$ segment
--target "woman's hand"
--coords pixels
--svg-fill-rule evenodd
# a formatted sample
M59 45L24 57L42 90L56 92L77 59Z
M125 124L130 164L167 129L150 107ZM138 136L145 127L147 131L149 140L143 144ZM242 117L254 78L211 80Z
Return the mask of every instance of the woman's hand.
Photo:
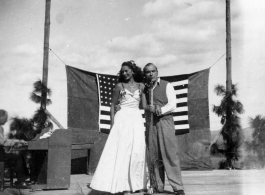
M115 113L118 112L121 108L120 104L116 104L118 105L115 105Z

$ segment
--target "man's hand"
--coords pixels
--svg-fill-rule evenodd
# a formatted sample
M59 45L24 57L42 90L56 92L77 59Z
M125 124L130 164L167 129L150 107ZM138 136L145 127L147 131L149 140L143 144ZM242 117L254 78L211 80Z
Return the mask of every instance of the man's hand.
M148 110L153 113L155 113L155 106L153 105L148 105Z
M19 143L23 145L28 145L28 143L26 141L22 140L21 139Z
M148 110L153 113L157 115L157 116L161 116L162 115L161 108L160 106L156 105L148 105Z
M28 145L28 143L26 141L22 140L16 140L18 139L14 140L16 146L17 145L19 147L23 146L24 145Z
M162 115L161 108L159 105L156 105L155 108L155 112L157 116L161 116Z

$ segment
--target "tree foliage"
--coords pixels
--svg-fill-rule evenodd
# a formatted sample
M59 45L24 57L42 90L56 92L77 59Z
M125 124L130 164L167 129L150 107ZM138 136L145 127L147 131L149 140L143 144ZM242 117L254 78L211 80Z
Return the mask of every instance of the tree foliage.
M244 111L243 106L241 102L235 99L237 96L237 92L238 90L236 85L232 85L232 92L226 91L225 87L221 85L216 85L214 91L214 92L219 96L223 97L219 106L214 105L213 108L213 112L217 114L221 119L221 123L223 126L221 130L221 134L224 140L225 147L222 151L226 158L226 162L225 162L228 167L228 168L232 168L232 162L238 160L238 159L240 155L239 148L241 145L243 140L242 139L242 127L241 129L239 114L242 114ZM215 151L217 150L212 150Z
M51 90L44 85L42 84L41 80L36 81L33 85L34 89L32 93L31 92L31 96L30 99L34 102L38 104L41 104L44 100L44 98L42 96L42 92L46 93L49 96L51 96ZM46 103L46 105L50 105L52 103L50 99L47 98Z
M36 111L32 118L30 119L15 117L12 122L10 126L10 130L17 130L17 133L16 138L20 138L26 140L30 140L32 139L45 128L48 127L52 128L53 126L49 119L47 114L43 108L41 107L41 103L46 99L42 97L42 91L46 92L48 96L51 96L51 90L45 86L44 86L40 80L37 80L33 85L33 91L31 94L30 99L34 102L38 104L40 104L40 106ZM46 106L51 104L51 100L47 98L46 102Z
M27 141L33 139L34 137L34 133L33 135L34 130L33 125L34 127L34 121L33 123L32 119L21 118L15 117L12 122L10 126L10 128L11 132L15 130L17 131L16 134L15 138L18 139L22 139Z
M254 130L252 135L253 139L251 142L246 144L248 149L252 151L258 158L258 160L262 168L264 168L265 166L265 117L260 115L258 115L254 118L249 117L251 118L249 120L250 125L253 129Z

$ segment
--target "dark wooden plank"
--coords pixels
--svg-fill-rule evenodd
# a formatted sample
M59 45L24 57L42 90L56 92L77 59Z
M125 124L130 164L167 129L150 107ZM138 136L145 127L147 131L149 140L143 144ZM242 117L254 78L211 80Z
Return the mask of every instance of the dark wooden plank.
M76 150L89 149L93 147L95 145L93 144L73 144L72 146L72 150Z
M48 162L47 184L47 189L58 189L69 188L70 184L71 164L71 147L72 131L68 129L67 130L63 129L59 129L54 131L52 135L49 139Z
M52 146L53 145L49 146L48 164L47 183L47 189L62 189L69 188L70 186L71 163L71 148L68 146L58 146L56 145Z

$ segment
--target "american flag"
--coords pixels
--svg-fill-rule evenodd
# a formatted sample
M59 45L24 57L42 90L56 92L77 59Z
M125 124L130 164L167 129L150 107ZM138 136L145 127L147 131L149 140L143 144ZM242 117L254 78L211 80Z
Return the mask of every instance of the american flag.
M179 76L163 77L160 78L163 79L171 83L175 89L177 102L176 108L173 114L174 123L176 132L176 134L181 134L189 132L188 113L188 104L187 106L188 98L188 79L190 75L177 75ZM112 75L96 74L97 78L99 98L100 105L99 108L99 127L101 132L109 132L111 124L110 119L110 111L112 95L115 85L118 81L118 77ZM143 117L144 119L144 114L142 110Z
M110 120L110 113L112 94L116 84L118 81L118 77L116 76L110 75L96 74L97 78L98 87L99 99L100 104L99 105L99 128L101 132L109 132L110 130L111 123Z
M192 74L187 74L185 75L179 75L175 76L161 77L161 79L163 79L169 82L173 85L176 95L177 102L176 104L176 108L173 113L173 117L175 128L175 134L178 135L186 133L190 132L189 131L188 111L188 90L189 76L194 75Z

